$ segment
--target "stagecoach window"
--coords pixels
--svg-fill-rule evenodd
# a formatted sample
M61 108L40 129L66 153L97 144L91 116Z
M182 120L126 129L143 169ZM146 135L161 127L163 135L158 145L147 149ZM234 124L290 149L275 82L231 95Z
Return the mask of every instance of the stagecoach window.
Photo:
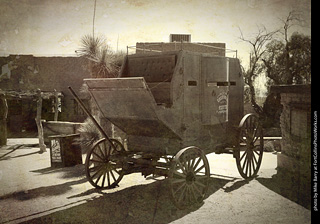
M228 86L228 85L232 86L236 86L236 82L234 81L229 82L225 81L226 82L208 82L207 84L208 88L210 86Z
M231 86L236 85L236 82L228 82L230 83L226 82L217 82L217 86L226 86L230 85Z
M188 81L188 86L197 86L197 81Z

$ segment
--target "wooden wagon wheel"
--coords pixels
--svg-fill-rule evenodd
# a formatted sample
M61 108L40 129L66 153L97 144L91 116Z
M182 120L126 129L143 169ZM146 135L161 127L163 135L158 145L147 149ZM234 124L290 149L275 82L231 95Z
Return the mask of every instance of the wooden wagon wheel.
M209 180L210 174L210 170L208 161L205 155L202 150L196 147L192 146L183 149L178 152L172 161L171 167L169 171L169 182L171 193L172 199L175 204L178 208L183 209L191 205L202 202L208 189Z
M97 141L87 155L85 165L86 171L86 175L88 180L95 188L100 189L108 189L116 187L123 177L122 165L119 161L111 160L110 155L119 155L121 151L125 151L123 145L118 141L114 139L110 139L115 147L115 150L106 139L101 139Z
M240 174L243 178L250 178L256 176L259 170L261 164L263 153L263 133L262 128L257 116L250 114L246 114L242 119L239 126L238 138L237 145L235 149L235 156L238 170Z

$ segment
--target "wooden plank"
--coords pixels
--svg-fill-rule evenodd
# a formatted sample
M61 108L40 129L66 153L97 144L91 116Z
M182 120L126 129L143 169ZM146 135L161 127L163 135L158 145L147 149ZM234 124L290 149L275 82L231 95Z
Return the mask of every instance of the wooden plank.
M174 138L178 137L175 133L166 126L158 117L156 113L157 106L154 98L143 78L140 77L136 78L128 78L108 79L104 79L100 82L94 79L89 79L85 80L89 88L89 90L94 98L104 117L109 120L121 129L127 133L144 136L150 136Z

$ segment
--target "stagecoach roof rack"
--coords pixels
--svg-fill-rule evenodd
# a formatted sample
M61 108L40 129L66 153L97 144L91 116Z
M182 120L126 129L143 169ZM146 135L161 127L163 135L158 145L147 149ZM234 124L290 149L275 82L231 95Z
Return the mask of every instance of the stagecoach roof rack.
M142 51L144 53L153 53L151 52L157 53L161 53L166 51L163 48L164 45L171 44L175 46L175 51L182 50L184 49L183 44L203 46L204 47L211 48L219 50L224 50L225 55L226 54L229 53L233 53L235 58L237 58L237 50L225 48L226 47L221 47L209 45L208 43L199 43L184 41L180 41L182 42L154 42L140 43L144 46L142 47L144 48L138 47L135 45L131 46L127 46L127 55L129 55L129 49L133 49ZM159 46L158 48L161 50L151 49L149 48L155 46ZM214 53L212 52L201 52L204 53ZM180 46L177 46L177 44L180 44ZM194 51L197 52L199 51Z

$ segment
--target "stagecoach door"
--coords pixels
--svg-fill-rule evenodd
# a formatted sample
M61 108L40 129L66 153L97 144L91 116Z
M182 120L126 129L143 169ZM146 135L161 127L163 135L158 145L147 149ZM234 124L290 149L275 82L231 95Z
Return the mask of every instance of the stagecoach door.
M229 93L231 82L230 81L229 62L229 58L211 57L202 57L202 63L201 67L202 71L202 90L203 94L202 103L202 123L205 125L211 125L222 124L229 121Z

